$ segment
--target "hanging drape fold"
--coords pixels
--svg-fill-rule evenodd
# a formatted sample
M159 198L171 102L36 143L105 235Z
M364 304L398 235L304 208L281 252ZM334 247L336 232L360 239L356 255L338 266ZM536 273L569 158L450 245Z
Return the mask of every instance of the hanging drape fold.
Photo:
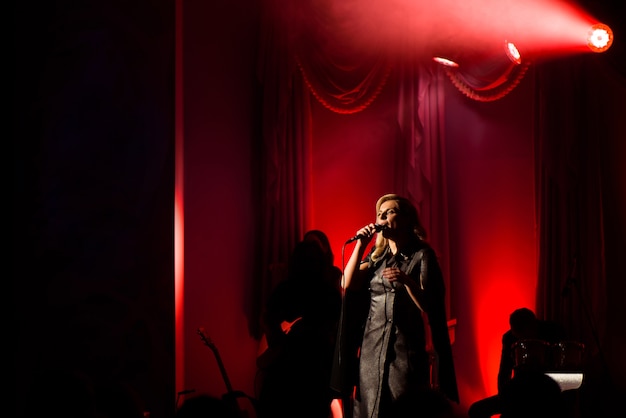
M277 24L269 8L262 19L258 64L258 76L262 87L261 154L261 164L259 221L261 226L259 247L261 251L256 261L260 275L259 280L254 281L254 310L259 317L268 297L276 284L284 277L286 261L291 250L302 236L309 220L311 155L311 121L310 96L296 65L288 38L288 26ZM257 339L261 337L260 323L251 324L251 332Z
M536 210L538 226L538 264L537 315L563 324L570 339L586 343L586 362L592 374L597 373L601 380L610 382L612 378L604 357L607 318L607 280L605 260L605 247L604 202L608 198L603 195L607 179L602 171L602 149L608 148L604 142L613 136L603 130L610 125L601 106L592 112L581 113L581 108L575 104L584 99L594 100L597 90L593 83L584 82L583 72L594 73L593 69L583 56L579 65L559 62L542 65L537 72L537 100L536 115L537 131L535 136Z

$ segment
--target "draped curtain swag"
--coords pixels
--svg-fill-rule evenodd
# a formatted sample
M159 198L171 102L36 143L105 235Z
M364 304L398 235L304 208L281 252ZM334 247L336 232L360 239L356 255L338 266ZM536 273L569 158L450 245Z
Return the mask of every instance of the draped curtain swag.
M375 37L365 44L358 40L363 29L359 19L355 19L355 9L347 6L316 4L306 6L300 5L307 11L303 13L304 19L292 18L290 22L295 23L294 44L294 51L298 65L306 83L314 97L324 106L334 112L344 114L356 113L364 109L373 102L386 84L391 68L389 55L381 38Z
M468 74L453 68L445 67L445 72L452 83L461 93L474 100L484 102L489 102L498 100L502 98L512 91L522 80L530 66L530 61L525 61L517 65L511 64L500 76L486 85L477 82Z

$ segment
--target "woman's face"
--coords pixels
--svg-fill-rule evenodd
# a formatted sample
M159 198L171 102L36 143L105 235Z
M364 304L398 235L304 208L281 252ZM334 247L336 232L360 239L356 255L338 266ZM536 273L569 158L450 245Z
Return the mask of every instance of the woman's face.
M385 225L388 227L385 231L389 230L390 232L397 230L400 226L401 217L399 214L399 206L397 201L393 200L389 200L382 203L380 207L379 211L377 215L377 223L381 225Z

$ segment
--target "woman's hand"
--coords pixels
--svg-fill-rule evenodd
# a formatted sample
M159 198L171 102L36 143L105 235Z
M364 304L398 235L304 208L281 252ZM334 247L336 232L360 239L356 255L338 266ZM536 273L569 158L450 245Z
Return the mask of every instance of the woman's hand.
M364 246L368 244L371 240L377 231L375 223L371 223L360 229L356 232L355 239L357 236Z
M383 270L382 275L387 280L392 283L396 282L407 285L412 279L405 273L397 267L388 267Z
M425 303L423 292L419 288L416 280L402 271L397 267L387 267L382 271L382 276L391 283L394 288L398 288L393 283L400 283L404 285L409 295L417 307L422 311L424 311Z

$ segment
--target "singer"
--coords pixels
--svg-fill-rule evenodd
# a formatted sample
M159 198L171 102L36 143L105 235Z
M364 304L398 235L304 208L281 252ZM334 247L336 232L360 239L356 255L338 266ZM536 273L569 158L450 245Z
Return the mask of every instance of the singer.
M459 402L456 379L446 318L444 282L436 254L426 240L426 233L420 221L416 207L406 198L393 194L388 194L379 198L376 204L376 221L358 230L352 241L356 241L353 251L345 268L343 286L347 293L365 289L364 295L369 298L369 304L353 304L370 310L365 316L346 311L346 316L364 318L358 329L363 330L359 350L343 347L341 359L360 353L354 373L358 376L346 376L344 380L355 384L356 389L352 404L352 418L391 417L393 402L417 389L430 389L429 357L426 348L426 327L421 313L426 313L431 329L434 349L437 353L439 389L450 401ZM354 323L343 323L339 332L350 333ZM377 231L375 243L366 256L365 251ZM337 339L338 345L347 340L340 334ZM336 362L335 367L341 370L341 366Z

